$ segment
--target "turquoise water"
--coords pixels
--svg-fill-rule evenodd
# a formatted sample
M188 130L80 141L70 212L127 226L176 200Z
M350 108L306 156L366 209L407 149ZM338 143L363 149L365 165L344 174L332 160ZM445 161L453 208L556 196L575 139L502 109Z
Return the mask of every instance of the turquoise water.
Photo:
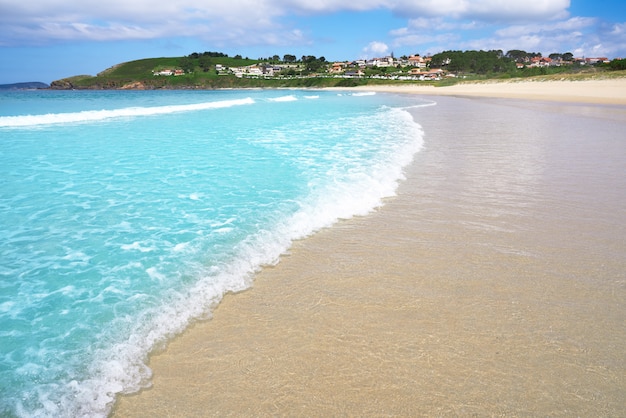
M224 293L248 288L254 272L266 264L274 264L293 242L341 219L365 214L381 204L381 198L393 195L405 167L422 145L422 131L407 111L410 107L430 105L413 97L290 90L280 91L161 91L139 92L105 91L29 91L0 93L0 416L104 416L109 412L117 394L133 392L150 384L151 372L145 363L148 354L185 329L194 320L207 318Z

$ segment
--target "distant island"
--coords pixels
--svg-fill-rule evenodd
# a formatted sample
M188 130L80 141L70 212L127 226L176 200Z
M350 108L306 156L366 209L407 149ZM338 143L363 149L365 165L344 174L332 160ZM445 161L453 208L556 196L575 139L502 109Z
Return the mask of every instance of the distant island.
M23 82L19 83L5 84L0 84L0 90L14 90L35 89L46 89L50 87L48 84L40 82Z

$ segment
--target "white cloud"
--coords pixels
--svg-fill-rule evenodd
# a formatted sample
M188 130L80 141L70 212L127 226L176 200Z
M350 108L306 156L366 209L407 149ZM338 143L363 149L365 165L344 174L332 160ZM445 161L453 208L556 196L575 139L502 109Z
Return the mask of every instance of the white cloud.
M501 45L510 46L511 49L521 49L544 53L581 51L587 49L584 45L597 39L595 31L597 20L593 18L574 17L566 20L525 25L517 25L501 29L494 32L493 39Z
M578 56L591 56L598 55L610 57L618 57L626 53L626 23L606 24L596 18L586 17L575 17L553 20L537 20L530 23L509 25L491 24L485 21L453 20L438 17L428 19L424 18L410 19L406 27L395 29L388 34L393 38L390 43L394 49L401 47L407 47L424 52L439 52L443 50L504 50L518 49L545 54L556 52L571 52Z
M619 23L610 25L601 24L599 29L593 33L589 33L585 35L578 49L579 56L594 57L602 56L612 58L626 58L626 47L626 23Z
M306 14L311 13L330 13L344 10L347 11L365 11L388 7L392 8L393 1L377 0L363 0L348 2L344 0L277 0L272 2L284 10L293 10L297 12Z
M626 36L626 23L620 23L612 26L611 31L611 35L624 37L625 34Z
M550 18L566 13L570 0L364 0L349 2L342 0L240 0L217 1L175 0L158 1L152 0L30 0L26 1L0 0L0 39L15 39L32 37L39 39L139 39L151 36L155 37L184 35L191 36L201 36L219 39L233 39L238 36L247 36L249 40L257 38L259 33L272 29L277 33L285 32L286 39L290 38L289 33L300 28L281 24L281 19L293 13L303 16L311 14L325 14L341 11L365 11L386 9L397 15L415 19L413 25L445 24L446 20L425 21L424 17L450 17L470 20L475 17L482 19L515 20L534 18Z
M563 17L567 15L567 10L570 5L570 0L446 0L423 0L419 1L409 0L392 1L393 6L389 7L394 11L410 17L424 16L429 17L443 16L458 19L478 19L492 21L520 21L539 18L544 19Z
M414 19L410 19L408 23L409 28L416 30L452 30L454 25L450 22L440 17L434 18L428 18L421 17Z
M84 23L43 23L39 25L28 27L16 27L13 32L24 38L32 38L36 40L44 36L48 39L59 40L72 40L76 39L101 41L141 39L152 39L160 36L159 31L143 27L135 26L126 26L119 24L114 24L102 26Z
M363 52L366 58L378 57L387 55L389 51L388 45L382 42L374 41L367 45L363 50Z
M406 26L389 31L389 40L376 36L380 41L369 44L362 52L379 56L399 47L432 51L436 49L524 49L556 52L560 50L605 51L605 55L622 52L626 43L626 22L603 27L596 19L584 17L568 17L570 0L363 0L348 2L344 0L203 0L20 0L0 0L0 45L38 44L57 41L86 40L128 40L184 37L195 38L219 47L226 45L269 45L299 46L312 44L309 36L332 37L332 28L326 33L311 33L301 18L345 11L354 12L384 10L408 20Z
M592 26L596 20L592 18L586 18L576 17L564 21L560 21L541 23L536 23L525 25L516 25L500 29L495 31L496 36L507 38L522 36L531 33L552 33L552 34L556 33L577 31Z
M14 39L28 43L30 39L37 43L47 40L71 39L82 40L106 40L139 39L182 36L191 36L215 39L232 39L239 36L245 36L249 39L260 40L264 38L263 33L273 28L278 32L286 29L285 38L290 39L295 28L284 28L275 20L286 11L265 0L231 0L224 2L208 2L200 3L194 0L161 1L147 0L109 0L105 1L91 0L76 1L60 0L33 0L18 2L11 0L0 0L0 39Z
M440 31L465 30L477 29L482 25L475 21L458 21L446 19L439 17L427 19L427 18L420 17L415 19L409 19L407 27L394 30L389 33L393 36L400 36L403 32L407 33L411 31Z

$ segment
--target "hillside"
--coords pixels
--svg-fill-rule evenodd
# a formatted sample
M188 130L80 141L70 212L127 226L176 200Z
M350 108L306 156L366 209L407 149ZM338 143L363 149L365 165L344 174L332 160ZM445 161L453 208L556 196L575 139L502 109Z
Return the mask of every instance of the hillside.
M247 66L259 62L255 60L230 58L226 57L211 58L209 63L187 57L162 57L144 59L121 63L101 72L96 76L79 75L51 82L51 88L56 89L131 89L192 88L218 88L240 86L245 86L245 80L237 80L231 75L218 75L216 71L216 65L231 66ZM155 75L155 72L177 69L181 71L186 66L188 70L181 75Z
M626 70L611 71L604 67L589 66L583 67L535 68L478 74L469 72L465 72L456 76L436 78L436 81L422 81L394 76L398 74L405 75L411 72L410 68L393 67L393 70L382 69L365 69L358 77L337 77L327 73L328 63L313 57L303 57L308 61L288 62L270 62L237 57L229 57L219 53L194 53L185 57L172 57L150 58L122 63L111 67L94 76L86 75L79 75L54 81L50 85L50 89L133 89L137 90L160 89L212 89L223 88L338 87L351 87L360 85L416 83L443 86L459 83L519 79L542 81L553 79L564 79L575 80L592 78L625 77Z
M204 57L194 58L190 57L167 57L143 59L122 63L109 68L99 73L95 76L79 75L53 81L49 87L53 89L183 89L187 88L200 89L231 88L264 87L308 87L317 86L321 87L341 85L346 86L366 84L357 80L330 79L326 77L318 78L311 77L303 78L290 78L238 77L227 71L218 71L219 68L238 68L259 64L261 61L244 58L222 57ZM179 70L183 74L173 75L155 75L155 73L170 71Z

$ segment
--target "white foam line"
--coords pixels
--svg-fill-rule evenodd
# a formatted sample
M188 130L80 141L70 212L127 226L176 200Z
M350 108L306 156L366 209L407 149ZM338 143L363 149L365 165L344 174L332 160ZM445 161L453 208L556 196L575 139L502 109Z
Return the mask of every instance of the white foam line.
M99 121L107 119L122 117L147 116L183 112L224 108L255 103L252 98L246 98L242 99L182 105L174 105L150 107L132 107L120 109L108 110L99 110L85 111L70 113L62 113L39 115L5 116L0 118L0 127L23 127L56 124Z
M268 99L269 101L278 102L286 102L297 101L298 99L293 95L287 95L289 96L285 96L274 98Z

